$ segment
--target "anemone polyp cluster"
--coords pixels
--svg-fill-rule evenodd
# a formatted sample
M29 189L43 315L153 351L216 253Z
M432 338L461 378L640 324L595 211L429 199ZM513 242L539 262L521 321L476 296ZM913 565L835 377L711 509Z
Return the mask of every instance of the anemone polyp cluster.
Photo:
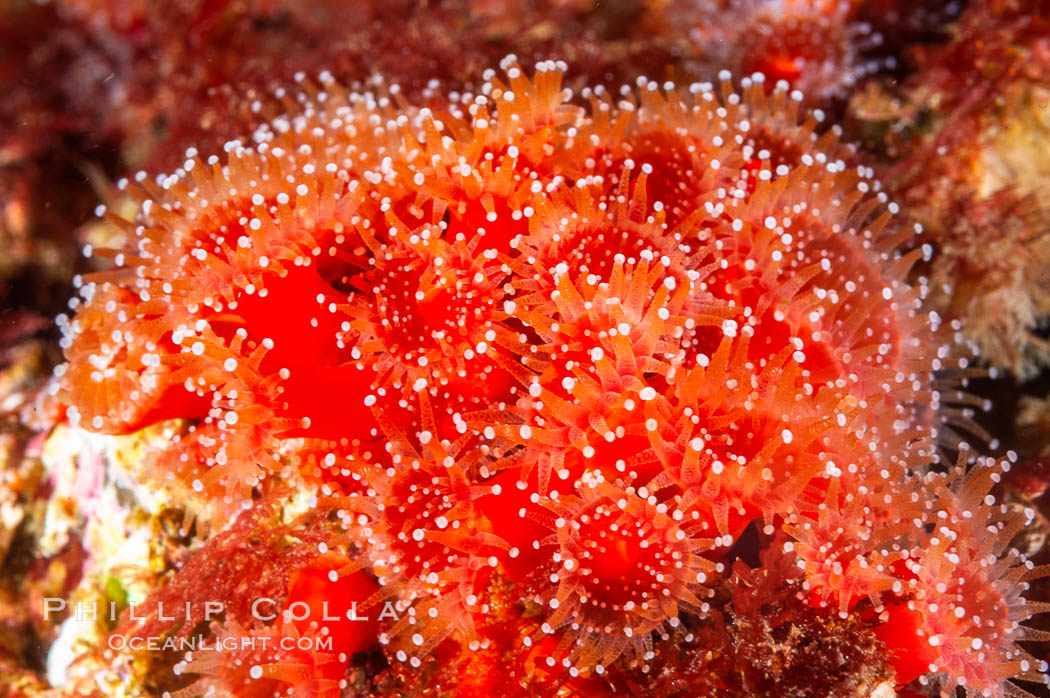
M1009 679L1042 680L1045 666L1015 644L1031 636L1017 621L1043 609L1022 597L1023 584L1041 574L1007 546L1023 520L986 494L998 465L971 459L949 480L941 456L969 423L964 394L941 392L968 369L952 328L923 308L924 284L909 285L906 274L924 254L869 171L812 116L799 113L800 93L755 73L735 93L727 74L720 85L640 82L613 93L598 87L575 94L562 86L564 64L541 62L529 77L511 56L473 92L452 93L433 108L413 106L381 80L346 90L325 74L284 94L290 113L206 159L191 151L175 174L120 183L140 205L134 221L108 216L124 237L119 249L86 251L113 259L113 269L80 277L54 390L74 423L91 430L124 434L163 420L182 419L178 438L152 455L152 475L206 521L234 515L258 496L292 484L336 501L345 532L331 542L347 560L333 576L373 574L383 589L360 599L363 608L390 599L401 613L379 636L390 657L416 667L439 645L482 647L493 585L510 585L532 627L523 640L569 680L646 664L654 648L707 614L728 553L749 526L796 557L813 604L864 617L887 646L901 683L918 677L996 697L1017 690ZM281 672L258 664L233 682L280 681Z

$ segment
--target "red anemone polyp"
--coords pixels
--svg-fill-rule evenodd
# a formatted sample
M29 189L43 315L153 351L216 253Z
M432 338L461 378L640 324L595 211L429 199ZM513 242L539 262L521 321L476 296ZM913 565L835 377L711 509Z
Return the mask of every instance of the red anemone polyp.
M474 510L478 500L491 493L493 486L481 484L471 472L472 462L455 457L462 444L442 444L427 429L419 437L423 445L422 454L395 453L389 481L381 487L382 523L391 538L389 549L397 556L392 570L408 579L417 579L432 587L439 588L446 575L455 582L461 581L456 574L478 571L470 568L470 560L481 561L486 551L490 554L501 547L501 541L483 529Z
M875 632L895 656L901 681L919 677L923 684L932 681L950 689L961 685L969 694L999 698L1019 693L1009 678L1046 684L1047 662L1030 654L1019 642L1046 638L1044 634L1021 625L1020 621L1035 613L1050 610L1050 605L1028 601L1022 596L1031 581L1050 575L1050 567L1035 567L1010 545L1031 517L1010 517L1006 508L995 506L995 497L988 492L1011 466L1010 459L997 462L990 458L978 458L969 464L961 457L958 467L947 475L931 475L926 478L935 502L925 516L928 529L901 565L894 568L900 580ZM914 661L920 656L927 664Z
M828 100L845 94L860 79L891 63L866 55L881 45L883 39L866 23L854 21L859 3L850 1L792 0L785 2L769 0L747 0L736 2L721 1L690 4L690 13L682 18L696 24L692 37L699 54L713 65L728 67L742 76L757 72L772 80L785 82L815 100Z
M539 585L548 588L536 598L548 608L544 632L553 632L569 624L576 639L572 655L581 666L606 665L625 652L636 656L650 645L653 631L679 627L679 611L702 615L707 611L705 582L714 576L717 565L700 554L712 546L712 539L695 535L695 522L658 501L644 490L624 489L606 482L599 473L585 474L576 492L545 504L555 516L548 562L537 569Z
M481 504L491 495L501 492L500 484L482 483L477 475L478 463L477 451L464 448L474 440L471 436L460 436L454 441L443 440L427 398L422 396L420 408L424 427L414 438L395 432L389 434L391 466L374 482L377 507L371 514L378 537L370 542L364 556L374 559L373 567L385 587L397 596L398 616L380 639L403 657L416 663L450 635L465 643L477 639L472 616L485 611L478 600L491 573L507 550L507 543L491 531L492 526L481 513Z
M443 240L441 227L414 232L402 243L385 245L376 256L374 268L351 282L353 292L345 311L350 318L340 335L340 344L351 346L361 362L370 366L369 375L375 375L375 386L389 392L391 401L416 403L415 395L425 390L433 394L441 430L446 433L461 424L463 414L485 408L492 402L511 398L514 380L503 367L509 363L508 353L500 344L510 333L503 321L508 317L503 306L505 270L494 254L476 255L476 244L468 244L461 238Z

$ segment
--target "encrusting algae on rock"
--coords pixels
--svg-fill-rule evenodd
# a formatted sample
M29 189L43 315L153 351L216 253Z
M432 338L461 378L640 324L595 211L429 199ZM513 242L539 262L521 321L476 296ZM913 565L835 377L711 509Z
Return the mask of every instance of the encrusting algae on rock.
M511 56L475 91L431 96L432 108L412 106L382 80L347 89L325 74L282 95L289 113L211 157L191 151L175 174L120 183L141 206L133 221L109 216L124 238L119 249L86 251L113 259L112 269L80 277L72 316L61 318L67 363L57 369L52 392L82 429L117 435L169 420L183 420L181 434L149 455L149 477L184 505L208 539L157 596L175 601L228 554L229 538L272 524L272 508L296 491L310 493L302 514L259 543L276 566L288 549L287 565L264 584L280 610L336 598L375 618L388 603L393 612L377 624L295 621L288 612L263 622L247 611L255 584L227 585L225 619L191 630L217 637L326 636L339 640L331 653L222 653L179 663L179 676L198 675L171 695L338 695L351 689L352 655L378 644L399 680L410 686L439 658L462 671L466 688L502 695L616 695L677 661L696 694L734 690L718 672L690 674L686 665L717 644L711 634L730 617L726 593L748 576L733 565L742 539L752 536L805 628L836 627L859 637L873 684L911 683L982 696L1025 695L1017 681L1045 683L1047 666L1017 644L1044 637L1020 624L1047 606L1024 598L1028 582L1048 574L1009 546L1031 516L999 505L989 491L1013 461L973 457L966 435L979 432L964 383L974 372L958 326L923 308L927 284L909 285L908 272L930 254L852 150L800 109L801 93L756 74L739 83L678 85L644 80L613 93L596 86L576 95L562 86L563 63L539 62L531 76Z

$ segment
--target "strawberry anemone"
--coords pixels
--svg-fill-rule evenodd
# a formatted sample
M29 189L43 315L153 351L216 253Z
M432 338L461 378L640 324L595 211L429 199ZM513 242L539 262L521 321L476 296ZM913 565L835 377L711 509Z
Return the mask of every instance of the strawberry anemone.
M983 499L970 479L937 484L943 415L965 426L967 415L941 404L967 397L946 391L938 372L967 371L950 330L921 308L926 286L909 287L904 277L925 250L907 250L912 234L863 168L848 169L850 153L782 83L767 92L761 77L747 79L743 95L699 83L685 92L643 80L618 100L595 88L578 100L561 85L564 66L544 61L530 78L511 57L476 92L451 94L443 110L412 107L379 81L357 94L322 77L290 101L297 113L256 131L250 146L232 141L225 160L191 158L176 174L129 187L142 206L134 222L110 218L125 237L111 270L81 278L76 317L62 319L67 359L54 384L73 422L98 431L122 434L165 419L183 419L177 439L150 460L158 480L203 512L233 512L284 483L308 490L342 528L325 543L345 559L291 582L290 605L346 591L374 616L389 601L396 612L381 619L381 644L390 660L425 673L433 658L525 643L513 675L558 685L648 666L654 648L682 626L703 623L730 549L752 525L766 546L778 527L788 536L813 603L865 618L892 648L901 681L921 670L997 694L1042 668L1014 648L1029 633L1014 622L1043 609L1020 596L1030 571L1004 547L1019 520ZM245 655L190 662L206 684L224 673L268 681L308 675L319 692L341 688L326 656L270 658ZM341 624L301 625L291 618L244 632L342 637L342 656L360 648ZM962 628L946 594L974 597L982 621ZM985 671L962 644L996 662ZM500 639L496 616L517 619Z
M593 666L598 673L624 653L638 659L651 648L653 635L681 625L680 612L706 613L708 606L702 599L709 591L703 584L721 567L701 555L712 543L681 510L669 510L643 489L624 488L608 483L599 473L586 474L576 492L545 504L554 517L551 558L536 570L537 601L550 608L541 631L554 634L562 625L570 625L577 642L568 651L576 665Z
M282 438L305 436L333 443L346 436L335 425L347 419L371 421L370 411L358 401L337 401L311 388L327 366L333 392L358 393L371 382L366 369L349 364L350 350L336 344L337 318L328 310L339 298L336 289L325 283L312 263L325 239L340 230L354 194L331 172L315 171L308 158L262 144L252 155L235 147L226 166L189 160L184 171L154 184L143 178L134 194L143 202L137 225L110 217L124 231L127 253L115 253L115 262L134 266L94 275L80 289L91 314L96 291L103 297L101 326L120 321L142 327L139 333L113 331L103 339L96 331L81 332L78 318L69 326L71 343L67 389L77 391L70 417L112 434L129 432L163 418L177 417L195 421L176 449L163 456L167 474L188 488L236 507L245 499L248 487L279 466L274 454ZM131 402L118 403L105 396L114 385L130 386ZM295 184L295 171L311 172L310 184ZM119 309L107 299L116 291L125 301ZM98 366L96 375L81 376L81 366Z
M948 474L927 477L927 483L933 492L934 504L925 514L923 534L900 566L894 568L901 580L883 611L885 623L874 630L887 647L898 654L909 671L897 670L902 680L918 676L921 684L940 684L946 692L962 686L970 696L1026 695L1008 679L1046 684L1047 661L1032 656L1018 642L1050 639L1047 633L1020 625L1030 615L1050 610L1050 604L1026 600L1023 596L1031 581L1050 575L1048 567L1035 567L1010 544L1035 513L1028 511L1024 517L1009 517L1007 508L996 505L990 490L1012 466L1009 459L978 458L966 470L963 456L958 467Z
M437 644L453 634L463 644L478 641L473 616L485 614L485 607L479 601L491 572L508 545L477 512L485 498L500 492L500 485L483 483L478 476L478 452L465 447L474 440L472 436L461 436L455 441L441 439L427 397L422 397L421 411L426 428L414 440L392 433L392 466L383 478L375 478L377 508L373 515L375 534L365 549L365 556L373 560L372 566L386 590L386 598L394 597L397 620L380 638L402 660L418 666Z
M728 67L738 74L747 75L757 72L775 80L782 80L814 100L828 100L843 95L862 78L892 63L869 56L883 43L883 38L866 23L854 20L859 3L834 0L794 0L787 2L772 2L768 0L747 0L737 3L716 0L692 4L683 19L695 25L690 35L699 54L713 65Z

